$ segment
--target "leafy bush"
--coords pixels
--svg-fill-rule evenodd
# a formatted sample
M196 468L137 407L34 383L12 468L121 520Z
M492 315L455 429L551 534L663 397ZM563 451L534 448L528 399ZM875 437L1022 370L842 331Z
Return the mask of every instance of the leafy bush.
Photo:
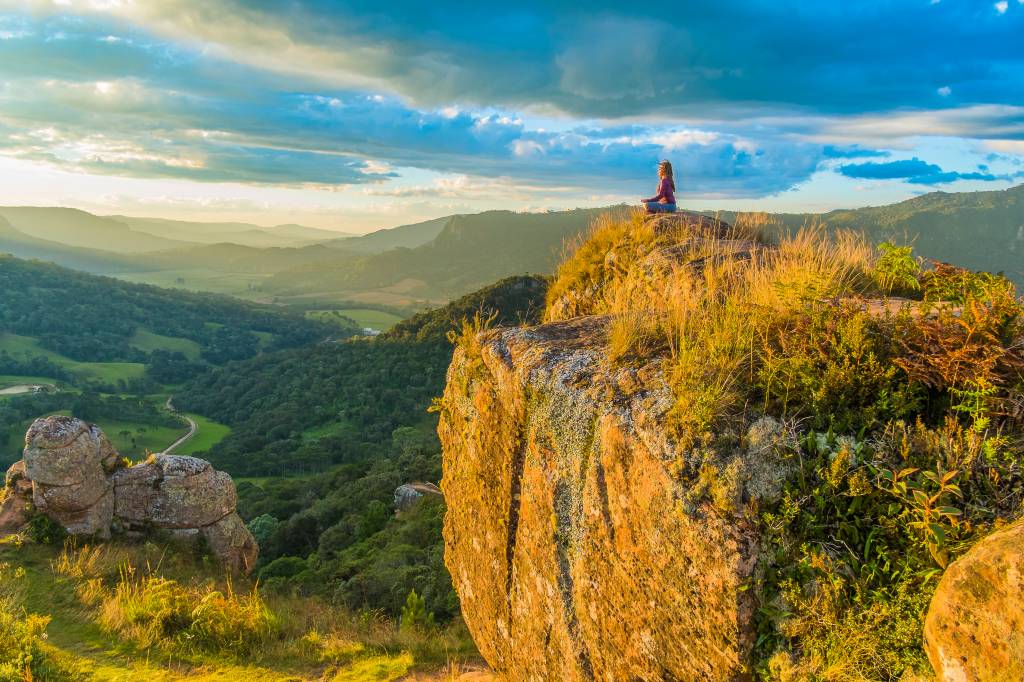
M32 514L27 525L25 533L30 541L42 544L61 544L67 536L67 531L59 524L43 513L37 512Z
M921 270L920 263L912 256L912 247L907 246L899 247L887 241L878 245L881 255L876 262L871 272L872 278L881 291L885 293L902 294L918 293L921 289L919 279Z
M30 682L34 679L68 679L61 676L62 670L58 668L44 647L47 627L50 617L25 613L9 599L0 599L0 682Z

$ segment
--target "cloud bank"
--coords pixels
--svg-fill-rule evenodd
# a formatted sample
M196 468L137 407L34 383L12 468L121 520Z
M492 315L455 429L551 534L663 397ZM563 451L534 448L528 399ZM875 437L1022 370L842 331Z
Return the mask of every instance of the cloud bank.
M981 152L1024 148L1024 77L1024 7L955 2L864 2L839 6L788 2L679 2L671 6L615 3L522 2L511 4L380 3L283 0L0 1L0 155L91 174L328 189L373 185L377 196L410 196L435 185L401 185L409 169L522 187L557 186L596 192L647 191L655 163L666 156L675 159L685 196L752 199L786 192L834 170L841 178L883 180L912 185L1012 181L1020 177L1005 170L1020 157L1010 152L1001 169L949 170L920 153L903 160L921 136L945 136L976 144Z

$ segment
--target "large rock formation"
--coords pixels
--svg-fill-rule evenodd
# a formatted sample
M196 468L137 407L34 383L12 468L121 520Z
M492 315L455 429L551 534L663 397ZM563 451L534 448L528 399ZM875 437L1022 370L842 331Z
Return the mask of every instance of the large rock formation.
M1024 520L988 536L947 568L932 599L925 622L924 634L928 656L940 682L994 682L1004 680L1024 680Z
M216 470L205 460L187 456L155 455L146 462L129 467L118 466L122 459L99 428L72 417L53 416L34 421L27 433L23 460L13 465L7 475L4 509L25 509L30 498L36 510L47 515L73 535L109 538L112 532L137 534L156 529L166 531L178 539L205 542L213 554L234 570L249 572L255 564L259 548L236 512L236 491L229 475Z
M491 330L479 336L479 355L458 348L450 368L439 428L445 455L442 487L449 506L445 527L446 556L466 621L482 654L495 669L515 680L741 680L752 644L752 596L743 588L753 572L758 552L757 531L728 509L746 500L776 497L787 470L785 435L774 420L762 419L738 443L733 453L714 467L723 477L713 492L681 473L698 465L664 428L665 414L673 402L656 363L634 368L611 368L605 360L605 318L594 316L535 327Z

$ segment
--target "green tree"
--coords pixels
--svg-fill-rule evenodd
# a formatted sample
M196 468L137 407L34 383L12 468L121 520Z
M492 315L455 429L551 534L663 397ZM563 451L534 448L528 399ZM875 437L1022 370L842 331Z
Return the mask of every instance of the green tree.
M420 627L432 627L434 623L434 618L432 613L427 614L425 601L413 588L407 596L405 605L402 610L400 625L402 629L412 629Z

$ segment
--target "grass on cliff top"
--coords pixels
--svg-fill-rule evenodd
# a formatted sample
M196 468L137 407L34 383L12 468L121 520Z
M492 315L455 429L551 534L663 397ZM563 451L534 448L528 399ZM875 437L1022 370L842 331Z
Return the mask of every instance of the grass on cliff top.
M255 583L243 578L229 579L205 559L151 543L140 545L55 546L31 543L18 535L0 541L0 680L209 680L213 679L391 681L413 674L429 675L421 679L449 679L474 652L466 634L457 628L440 629L419 625L401 628L371 613L353 614L310 597L264 596Z
M751 667L761 680L843 682L898 679L908 671L929 675L921 637L923 615L944 569L988 532L1018 517L1024 504L1024 305L1006 278L915 259L909 246L873 245L855 233L828 236L813 226L740 258L708 230L660 234L644 215L605 218L566 260L549 292L548 322L584 314L609 314L607 353L610 364L659 363L675 399L666 423L679 442L680 460L672 465L691 506L706 498L714 512L758 526L763 554L751 590L758 600L757 641ZM782 420L797 438L764 457L790 463L781 498L762 501L745 493L743 473L728 462L747 425L764 413ZM735 230L739 240L754 237L748 223ZM656 252L671 247L672 260L659 259Z
M1005 407L1018 401L1024 323L1012 284L999 276L971 273L940 263L926 270L907 247L870 245L862 236L844 231L831 236L811 226L764 248L751 248L765 219L749 215L723 240L708 228L658 232L655 221L637 213L625 217L611 215L596 223L591 233L562 264L549 291L546 322L584 314L609 314L608 355L613 362L664 361L676 400L673 423L681 436L693 442L717 426L754 408L786 417L811 418L814 427L844 432L875 428L889 419L916 414L920 399L930 403L933 418L947 408L958 395L995 386ZM651 266L651 256L669 249L671 258ZM894 294L904 294L910 298L889 299Z

